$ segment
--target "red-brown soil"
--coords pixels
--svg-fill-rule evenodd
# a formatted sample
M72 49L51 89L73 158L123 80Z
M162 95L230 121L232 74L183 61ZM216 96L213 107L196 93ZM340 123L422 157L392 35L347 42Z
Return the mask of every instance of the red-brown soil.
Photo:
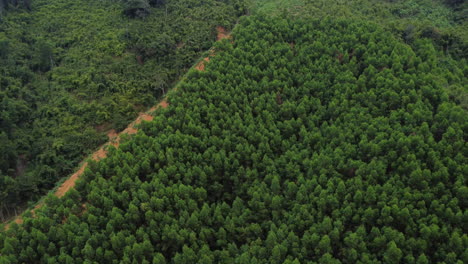
M114 130L116 129L111 129L107 134L109 140L111 140L118 136L118 133Z
M200 71L204 71L205 69L205 64L209 62L210 58L208 57L205 58L196 65L195 68L196 69Z
M20 224L22 224L24 222L22 218L17 218L16 220L15 218L15 223Z
M139 124L143 121L151 121L154 117L147 113L140 113L138 117L133 122L129 124L127 128L118 134L117 134L115 130L113 129L108 132L109 142L99 148L96 152L92 154L92 158L94 161L98 161L106 157L107 157L107 153L106 146L111 145L115 147L119 147L120 137L123 134L128 134L130 135L135 134L139 131L134 126ZM74 187L77 179L81 176L88 164L87 162L84 162L80 168L58 188L55 194L57 197L61 197L73 187ZM153 111L160 107L167 108L168 104L166 99L164 99L156 106L151 108L150 111Z
M210 61L210 57L213 56L215 56L215 50L213 49L210 50L210 55L199 62L194 68L200 71L204 71L205 69L206 64ZM231 37L230 32L227 32L225 28L221 26L217 26L216 28L217 32L217 41L224 39L230 39Z
M65 193L73 187L75 186L76 181L79 177L84 171L88 164L87 162L84 162L81 167L58 188L54 194L59 198L65 195ZM94 154L93 155L93 159L97 159L97 157L99 155ZM96 155L96 157L94 157L95 155Z
M138 117L131 123L130 123L126 129L119 133L112 129L107 133L109 140L106 144L102 145L98 150L91 155L91 160L98 161L106 157L107 157L107 153L106 146L111 145L118 148L121 134L134 134L138 132L137 128L134 126L139 124L143 121L151 121L154 117L147 113L140 113ZM76 182L83 173L88 165L88 162L84 162L76 172L69 177L66 181L61 184L55 192L54 195L60 198L64 196L69 190L75 186ZM167 108L169 105L166 99L164 99L157 105L153 107L149 110L150 113L153 112L160 107ZM32 215L34 216L35 211L43 206L43 202L39 202L31 211ZM19 216L13 221L18 224L22 224L23 220L21 216ZM10 224L5 225L5 230L9 230ZM85 204L82 208L86 208Z
M150 112L155 111L158 107L167 108L169 105L166 100L164 100L160 102L157 106L150 109Z
M226 31L226 29L225 28L221 26L217 26L216 28L217 32L217 41L227 38L230 38L230 33Z
M107 153L106 146L111 145L118 148L120 141L121 134L128 134L130 135L135 134L139 131L134 127L144 121L149 121L153 120L152 112L159 108L166 108L170 105L165 98L157 105L149 109L148 113L140 113L138 117L133 122L128 125L126 129L119 133L112 129L107 133L109 140L106 144L102 145L91 157L93 160L98 161L106 157ZM85 161L77 171L68 178L65 182L61 184L55 192L54 195L60 198L64 196L69 190L75 186L76 182L83 173L88 165L88 162ZM230 34L223 27L219 26L216 29L218 33L217 40L220 40L226 38L230 38ZM205 63L209 62L210 58L206 57L199 63L195 67L197 70L204 71L205 67ZM43 206L43 202L39 202L31 211L34 217L35 211ZM13 221L18 224L22 224L23 220L21 216L19 216ZM103 125L95 128L102 131L107 126ZM5 225L5 230L9 229L10 224ZM210 56L216 55L212 49ZM83 204L84 211L86 211L86 204Z

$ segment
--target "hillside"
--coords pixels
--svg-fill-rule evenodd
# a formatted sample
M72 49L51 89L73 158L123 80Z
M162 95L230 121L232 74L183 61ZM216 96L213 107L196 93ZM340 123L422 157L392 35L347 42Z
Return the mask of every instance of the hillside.
M2 221L38 199L75 170L83 159L92 153L109 138L105 134L121 131L140 113L156 104L204 52L211 47L217 36L216 27L232 28L239 16L245 12L244 1L207 0L202 2L189 0L146 1L43 0L23 1L9 1L0 1L0 213Z
M152 122L142 123L139 132L116 148L109 148L108 158L90 164L76 186L61 199L51 195L33 217L27 214L22 225L13 224L9 230L0 234L0 263L357 263L468 263L467 213L468 189L466 185L468 116L465 109L448 96L447 87L466 87L466 63L445 58L430 39L420 39L409 45L391 34L382 26L371 22L353 19L274 18L260 14L242 18L232 37L216 44L213 53L203 64L202 70L192 69L178 87L176 95L169 97L169 107L156 111Z
M285 15L299 17L309 17L313 18L334 17L350 18L361 20L372 21L379 24L386 30L393 33L397 37L409 44L420 38L426 38L431 39L436 47L456 58L462 57L467 59L468 53L468 21L467 16L468 2L460 0L349 0L345 1L337 0L316 0L312 1L302 0L255 0L254 5L255 12L264 14L280 16Z

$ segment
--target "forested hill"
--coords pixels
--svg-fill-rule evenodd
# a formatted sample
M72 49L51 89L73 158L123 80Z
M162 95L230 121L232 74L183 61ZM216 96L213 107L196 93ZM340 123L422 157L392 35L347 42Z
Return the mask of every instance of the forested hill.
M246 9L244 1L203 0L150 0L101 1L91 0L44 0L20 1L0 0L0 219L13 214L18 206L24 205L29 200L34 201L55 185L63 177L68 176L83 158L107 140L106 132L111 129L121 130L140 112L152 106L186 71L216 39L216 27L220 26L230 30Z
M15 9L25 9L29 11L31 11L31 0L1 0L0 3L0 15L2 15L7 11L12 8Z
M468 115L464 109L450 100L445 87L466 85L466 69L453 64L448 68L441 67L437 51L429 39L419 40L413 47L403 43L374 23L342 19L312 19L296 20L255 16L242 18L231 39L218 43L204 71L191 70L186 78L178 87L177 95L169 98L170 106L157 112L152 122L143 124L139 133L116 149L111 149L108 158L90 165L77 187L61 199L49 196L47 205L25 220L21 226L13 224L8 231L0 234L0 263L279 263L468 263L467 211L468 191L465 180L468 174L467 143Z
M300 17L318 18L331 17L340 17L371 21L380 24L386 30L410 45L421 38L431 39L436 49L441 50L455 59L468 58L468 21L467 17L468 1L458 0L349 0L345 1L337 0L255 0L255 10L260 13L272 15L286 15Z

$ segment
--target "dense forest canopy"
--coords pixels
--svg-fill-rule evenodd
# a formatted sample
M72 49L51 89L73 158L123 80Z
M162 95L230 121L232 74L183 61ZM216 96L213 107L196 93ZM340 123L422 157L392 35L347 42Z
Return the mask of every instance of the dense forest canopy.
M344 1L338 0L255 0L256 11L261 13L282 15L286 13L290 15L302 17L343 17L376 22L381 25L387 30L410 45L419 38L427 38L432 40L436 48L456 58L468 58L468 2L461 0L350 0Z
M0 31L0 219L13 214L16 207L31 199L35 200L53 187L61 177L68 176L83 158L106 140L105 132L112 128L121 130L141 111L154 104L170 87L216 39L216 26L222 26L229 30L236 23L237 17L245 12L245 3L241 0L230 1L216 0L196 1L192 0L140 1L147 3L144 17L135 17L127 11L135 7L135 1L53 0L13 1L1 0Z
M170 107L157 111L152 122L142 124L142 131L116 149L112 147L109 157L89 167L75 189L61 199L49 195L46 206L29 215L21 226L13 224L9 230L0 234L0 263L288 263L468 263L467 209L468 191L465 178L468 174L467 146L468 116L466 110L450 98L446 88L452 86L466 87L466 65L443 57L430 39L418 39L409 46L377 24L351 19L289 19L259 15L243 18L234 31L232 39L215 44L216 53L203 71L192 70L178 86L177 94L169 98Z
M0 0L0 16L11 8L17 9L20 8L25 9L30 11L31 9L31 0Z

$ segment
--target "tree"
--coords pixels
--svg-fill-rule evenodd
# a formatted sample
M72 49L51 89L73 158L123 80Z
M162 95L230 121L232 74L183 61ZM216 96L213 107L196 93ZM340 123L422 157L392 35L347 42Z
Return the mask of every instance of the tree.
M396 263L394 264L400 263L400 261L403 255L402 251L397 247L395 242L393 241L392 241L387 245L387 249L384 255L384 261L387 263L392 263L390 264Z
M147 16L150 12L150 6L148 0L128 0L126 3L126 8L125 6L124 14L130 17L135 18L143 18Z
M166 261L164 257L161 253L156 253L153 258L153 259L152 263L155 264L166 264Z
M40 41L38 45L38 67L41 71L45 72L49 70L53 67L54 63L53 58L53 53L52 46L48 43L44 41Z
M109 148L106 159L89 163L76 188L62 198L47 199L45 206L24 217L23 225L13 224L5 234L0 234L1 255L22 264L44 259L57 262L190 263L338 263L463 262L466 236L462 235L466 192L465 183L466 144L463 130L468 116L443 93L445 83L463 83L463 66L454 66L448 78L443 73L452 60L440 64L431 43L415 41L417 52L381 28L371 23L344 19L291 19L259 15L241 19L232 43L224 41L223 50L216 48L205 71L192 71L179 83L177 95L170 94L168 108L154 111L154 121L141 124L138 135L121 138L118 148ZM48 164L53 160L66 161L60 153L71 140L52 130L59 137L44 141L51 151L37 157ZM67 106L80 113L83 109L59 100L66 107L48 106L41 113L45 125L55 125L56 119ZM204 3L168 1L172 12L180 14L175 5L191 5L189 23L195 22L198 8L207 8ZM124 102L128 107L126 94L146 91L128 88L141 82L129 82L124 86L108 91L122 96L110 103ZM2 101L0 114L12 129L15 124L8 104ZM156 70L159 64L147 59L143 65L132 65L144 73L146 67ZM45 75L51 78L60 78L63 69L60 65ZM27 187L36 174L30 172L32 178L18 177L19 186ZM93 86L91 73L82 70L83 83ZM130 20L137 25L153 21L154 16L143 20ZM136 78L141 76L124 74L130 68L115 70L128 77ZM276 98L279 90L283 101L278 105ZM61 129L56 129L66 134L75 129ZM393 59L402 65L393 67ZM153 9L156 14L165 11ZM0 84L5 85L2 74Z
M158 7L162 6L166 4L166 0L150 0L149 3L153 6Z
M464 1L462 0L445 0L445 3L450 6L450 7L455 8L464 3Z

